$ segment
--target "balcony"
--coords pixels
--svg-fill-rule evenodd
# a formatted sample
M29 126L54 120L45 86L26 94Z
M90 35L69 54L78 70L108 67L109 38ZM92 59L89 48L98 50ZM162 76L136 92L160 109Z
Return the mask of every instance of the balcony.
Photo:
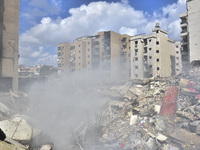
M181 33L181 37L183 37L187 36L188 32L186 31L182 31Z
M180 26L182 27L180 28L187 27L187 22L181 22Z

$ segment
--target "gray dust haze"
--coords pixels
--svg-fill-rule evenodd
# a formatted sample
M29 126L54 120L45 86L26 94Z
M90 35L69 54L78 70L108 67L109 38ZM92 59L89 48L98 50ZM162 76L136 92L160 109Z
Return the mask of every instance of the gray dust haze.
M63 78L56 78L55 80L46 82L45 83L35 84L31 89L29 93L28 92L31 107L30 108L29 115L35 120L36 120L33 124L36 128L40 128L46 133L48 134L54 143L56 150L64 150L68 149L69 144L69 140L73 131L77 128L83 123L89 124L94 120L95 114L104 103L102 99L98 97L97 87L99 86L103 79L102 74L98 72L94 73L86 73L82 72L78 74L74 73L67 75Z

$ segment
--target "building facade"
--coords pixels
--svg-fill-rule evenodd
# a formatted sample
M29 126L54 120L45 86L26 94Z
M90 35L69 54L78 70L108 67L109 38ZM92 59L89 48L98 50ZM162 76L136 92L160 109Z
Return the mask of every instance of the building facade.
M175 56L176 68L176 75L180 74L182 71L182 58L181 53L182 47L181 46L181 42L175 42L175 54L176 52Z
M20 1L18 0L1 0L0 3L0 90L8 90L12 89L14 90L18 90L18 49L19 29L19 5Z
M154 30L152 34L148 35L139 35L131 37L131 78L134 79L141 79L154 77L158 76L163 77L171 76L175 75L175 42L167 36L167 32L163 30L161 30L159 24L157 23Z
M200 30L199 26L200 22L200 1L198 0L187 0L187 12L182 14L180 14L181 23L182 33L181 31L182 43L182 58L184 67L188 65L187 64L191 63L195 64L200 62L200 35Z
M112 31L105 31L97 33L93 36L83 37L77 39L72 43L64 43L58 44L58 68L59 72L67 71L70 72L87 70L88 71L95 70L99 70L103 72L107 77L114 78L129 78L130 74L130 36L126 35L122 35Z

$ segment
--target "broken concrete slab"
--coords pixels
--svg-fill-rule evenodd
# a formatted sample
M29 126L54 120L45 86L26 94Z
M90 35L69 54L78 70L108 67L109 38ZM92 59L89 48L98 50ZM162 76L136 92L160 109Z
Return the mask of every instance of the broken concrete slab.
M27 150L25 149L20 147L14 146L16 145L9 144L3 141L0 141L0 149L3 150Z
M32 134L32 130L31 126L29 126L25 120L19 117L16 117L16 118L8 120L5 120L0 122L0 126L5 133L7 137L8 137L17 141L24 141L29 142L31 139Z

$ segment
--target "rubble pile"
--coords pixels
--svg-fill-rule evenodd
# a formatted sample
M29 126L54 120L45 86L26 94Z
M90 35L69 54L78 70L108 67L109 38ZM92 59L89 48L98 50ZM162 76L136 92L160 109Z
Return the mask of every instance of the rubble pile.
M43 134L40 130L32 128L28 123L27 120L31 120L29 117L24 115L28 110L29 109L29 105L27 97L27 95L21 92L15 93L11 92L4 92L0 93L0 128L1 132L0 149L5 150L28 150L26 149L33 150L50 150L53 146L52 144L50 145L44 143L40 145L33 145L33 143L34 139L38 139Z
M162 150L177 150L186 149L190 150L195 149L199 149L200 145L200 76L199 78L200 69L195 68L186 74L186 73L173 78L156 78L138 81L135 82L131 81L121 86L114 86L104 89L108 100L106 108L102 114L102 126L101 135L99 138L99 142L104 146L100 146L99 149L108 150L126 149L129 150L153 150L157 149Z

